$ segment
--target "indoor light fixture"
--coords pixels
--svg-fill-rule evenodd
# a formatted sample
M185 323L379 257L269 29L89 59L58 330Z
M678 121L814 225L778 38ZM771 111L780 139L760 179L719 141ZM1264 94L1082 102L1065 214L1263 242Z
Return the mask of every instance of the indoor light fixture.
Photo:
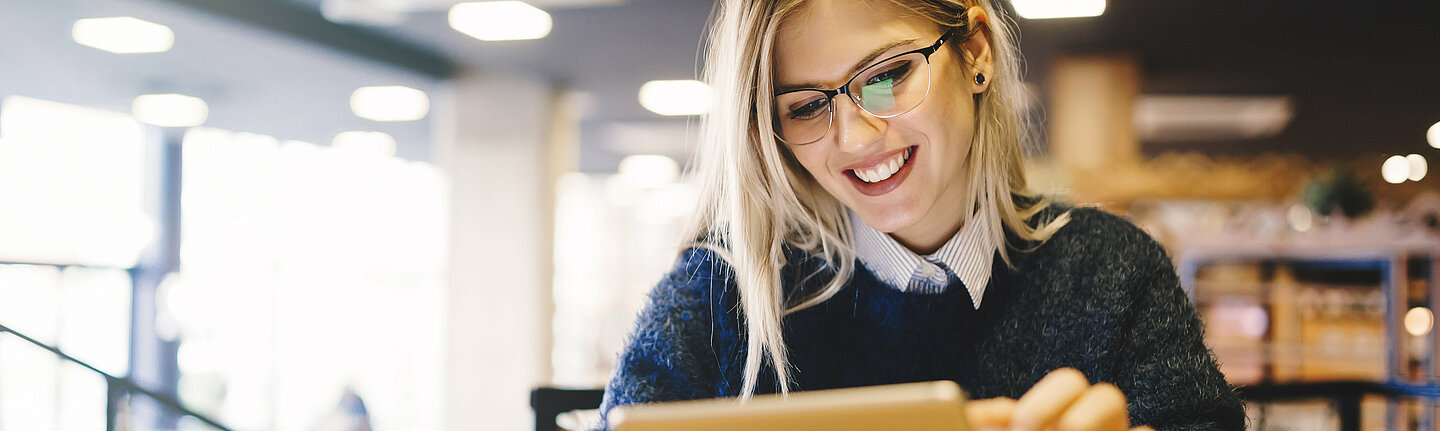
M189 127L198 126L205 123L208 118L208 106L204 100L195 97L178 94L154 94L137 96L132 103L132 115L141 122L163 127Z
M1013 0L1013 6L1018 14L1027 19L1048 19L1059 18L1092 17L1102 15L1106 8L1106 0Z
M403 86L373 86L359 88L353 92L350 101L350 106L355 115L370 120L385 122L413 121L424 118L427 114L430 107L430 102L426 93L420 90Z
M1428 129L1427 134L1427 140L1430 146L1434 148L1440 149L1440 122L1437 122Z
M132 17L110 17L106 18L93 18L77 20L72 28L72 36L77 43L117 54L148 53L164 52L170 50L174 43L174 34L169 27Z
M639 100L643 107L655 113L666 116L699 115L708 112L711 103L712 91L708 85L702 82L694 80L657 80L644 83L639 92Z
M1393 184L1399 184L1404 182L1410 178L1410 163L1405 156L1396 155L1388 158L1382 165L1382 178L1387 182Z
M1434 317L1432 313L1428 308L1422 307L1414 307L1407 312L1404 318L1404 325L1407 332L1413 336L1420 336L1428 334L1433 327Z
M550 15L544 11L521 1L491 1L463 3L457 4L450 9L448 19L450 26L459 32L484 41L523 40L544 38L551 31L552 23Z
M1221 141L1243 139L1258 139L1274 136L1284 131L1294 117L1295 107L1290 96L1183 95L1142 95L1135 104L1133 118L1136 132L1143 142L1188 142Z
M1411 181L1421 181L1427 173L1428 169L1428 164L1426 159L1422 156L1418 154L1411 154L1406 156L1406 159L1409 164L1408 176L1406 177Z

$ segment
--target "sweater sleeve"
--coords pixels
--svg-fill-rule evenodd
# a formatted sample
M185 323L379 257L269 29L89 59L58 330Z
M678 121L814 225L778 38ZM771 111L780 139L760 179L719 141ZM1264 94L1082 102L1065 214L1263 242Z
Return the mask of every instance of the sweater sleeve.
M603 427L609 429L608 415L612 409L622 405L716 397L720 366L712 340L718 330L714 326L712 304L730 280L726 266L712 250L691 249L683 253L673 270L650 291L647 304L638 315L634 328L617 360L611 379L606 388L601 409Z
M1130 306L1124 347L1118 356L1116 383L1127 396L1133 425L1149 425L1159 431L1182 430L1245 430L1244 406L1219 370L1213 355L1203 342L1203 326L1194 307L1180 286L1173 264L1161 246L1145 235L1142 260L1148 264L1138 275Z

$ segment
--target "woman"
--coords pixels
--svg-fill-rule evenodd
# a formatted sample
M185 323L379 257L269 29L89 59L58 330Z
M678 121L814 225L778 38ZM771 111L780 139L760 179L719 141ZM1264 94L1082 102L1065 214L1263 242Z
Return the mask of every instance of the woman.
M1243 410L1202 341L1202 328L1162 247L1130 223L1097 210L1067 207L1024 194L1022 141L1028 134L1017 108L1023 95L1013 36L991 0L722 0L710 29L707 77L716 92L716 107L706 119L698 163L703 189L700 210L675 269L655 288L608 386L602 412L624 404L718 397L946 379L958 382L977 401L968 405L972 424L978 428L1124 430L1133 425L1165 429L1243 429Z

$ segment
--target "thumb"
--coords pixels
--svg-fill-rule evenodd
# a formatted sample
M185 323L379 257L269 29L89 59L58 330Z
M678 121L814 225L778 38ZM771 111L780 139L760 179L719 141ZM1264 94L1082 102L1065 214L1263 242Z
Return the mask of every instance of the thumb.
M1009 398L992 398L994 399L976 400L971 401L966 404L966 413L972 428L976 430L999 429L1009 429L1016 401Z

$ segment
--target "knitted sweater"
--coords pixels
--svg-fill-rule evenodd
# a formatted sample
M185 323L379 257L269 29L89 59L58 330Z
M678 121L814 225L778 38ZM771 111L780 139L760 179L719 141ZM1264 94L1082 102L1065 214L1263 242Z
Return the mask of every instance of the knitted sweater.
M1013 270L996 256L991 278L978 311L958 279L951 275L951 285L939 294L907 293L888 287L857 262L855 274L838 294L817 306L786 316L782 330L793 369L793 391L939 380L955 380L972 398L1019 397L1050 371L1063 367L1077 368L1093 381L1114 382L1128 398L1131 423L1161 430L1242 430L1245 425L1243 408L1202 340L1203 328L1164 249L1146 233L1119 217L1094 209L1056 207L1045 210L1038 219L1049 219L1062 209L1071 209L1071 221L1040 247L1028 253L1011 251ZM618 361L603 400L602 414L625 404L739 396L746 346L738 293L729 266L711 250L691 249L683 252L673 270L654 288ZM816 289L829 278L804 276L830 267L801 250L787 249L787 265L781 270L787 291ZM779 392L770 367L760 373L759 393Z

